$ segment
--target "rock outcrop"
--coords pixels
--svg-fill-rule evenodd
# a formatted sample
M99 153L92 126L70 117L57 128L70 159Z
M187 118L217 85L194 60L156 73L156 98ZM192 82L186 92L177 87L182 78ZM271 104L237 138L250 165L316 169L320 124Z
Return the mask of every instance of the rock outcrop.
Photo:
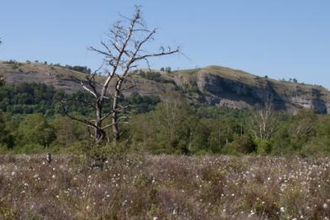
M209 68L200 69L188 77L195 80L186 80L186 82L180 82L187 88L195 88L194 90L199 93L202 98L198 99L208 105L224 106L226 107L242 109L247 109L257 105L262 105L266 102L272 102L273 106L278 110L294 113L300 109L304 108L313 109L320 114L330 113L330 92L321 86L314 86L291 82L286 82L270 79L267 77L260 77L244 72L222 67L207 67ZM196 87L199 89L196 91Z
M174 71L170 73L158 71L153 71L146 74L146 70L133 71L127 81L128 84L136 86L124 92L125 96L133 92L137 92L143 95L157 95L164 99L169 92L181 92L189 102L195 105L202 105L221 106L240 109L247 109L257 105L262 105L266 102L272 102L275 109L293 113L303 108L313 109L317 112L323 114L330 113L330 92L321 86L309 85L301 83L274 80L267 77L262 77L241 71L219 66L212 66L198 69ZM72 93L82 89L81 82L86 83L86 73L78 72L61 67L49 65L32 63L12 63L0 62L0 75L4 76L6 83L35 82L51 85L68 93ZM97 76L99 83L102 83L102 76Z

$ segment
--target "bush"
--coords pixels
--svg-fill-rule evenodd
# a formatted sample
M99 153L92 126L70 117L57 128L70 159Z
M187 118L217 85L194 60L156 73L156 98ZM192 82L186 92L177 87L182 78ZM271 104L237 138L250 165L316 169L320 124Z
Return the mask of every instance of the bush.
M271 153L272 147L271 142L269 140L263 139L255 139L254 142L256 146L256 150L257 154L262 155L266 155Z
M256 151L256 147L250 135L245 134L241 136L237 136L234 141L226 144L223 148L221 152L221 153L225 154L234 155L247 154L252 153Z
M255 152L256 148L256 147L251 136L249 135L243 135L239 137L238 137L236 141L233 143L235 143L235 147L237 151L237 152L242 153L244 154L249 153Z
M16 148L15 148L14 152L18 154L33 154L42 153L46 152L47 149L43 146L38 144L27 144L20 147Z

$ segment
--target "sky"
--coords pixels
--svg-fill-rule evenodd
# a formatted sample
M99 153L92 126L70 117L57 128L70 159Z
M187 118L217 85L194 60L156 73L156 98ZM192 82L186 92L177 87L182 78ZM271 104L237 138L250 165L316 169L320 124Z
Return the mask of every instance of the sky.
M224 66L245 71L255 75L278 79L296 79L300 82L319 85L330 88L330 0L324 0L229 0L196 0L192 1L178 0L157 1L153 0L55 0L20 0L1 0L0 11L0 37L3 42L0 46L0 60L15 60L23 63L28 60L65 65L73 65L87 66L94 71L102 65L103 57L88 49L91 46L102 49L101 41L107 39L107 35L113 24L124 16L129 17L133 15L136 5L140 5L143 17L149 29L157 28L155 39L147 45L148 50L153 52L158 50L160 46L169 46L173 48L180 46L182 54L178 54L167 57L156 58L149 60L151 68L171 67L172 70L199 68L214 65ZM141 68L147 67L145 63L140 63Z

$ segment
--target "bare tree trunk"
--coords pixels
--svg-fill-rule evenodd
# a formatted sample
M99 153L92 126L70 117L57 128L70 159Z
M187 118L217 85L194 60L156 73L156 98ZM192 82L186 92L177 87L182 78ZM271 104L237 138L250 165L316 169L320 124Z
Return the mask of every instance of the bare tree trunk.
M104 141L107 135L105 129L112 126L113 137L114 141L118 141L120 138L119 123L121 119L119 115L125 108L125 106L119 106L119 98L123 91L130 88L128 87L124 88L124 83L131 69L136 68L141 61L145 61L149 67L148 58L157 57L174 54L179 52L179 48L172 50L169 47L166 51L162 46L159 52L153 53L146 52L143 48L147 42L152 41L153 37L156 32L156 29L150 30L147 27L142 17L141 16L140 9L137 5L135 13L131 19L124 17L124 20L114 24L112 29L108 35L110 41L106 42L100 42L104 50L100 50L93 47L89 49L104 56L104 60L109 68L106 73L102 87L99 92L96 86L95 74L88 78L88 85L82 84L84 89L95 97L95 103L94 107L95 115L95 119L91 120L83 118L78 118L68 113L63 102L63 107L64 111L70 118L86 124L89 128L94 129L94 133L92 137L96 143L100 143ZM105 104L104 100L112 99L112 108L110 112L105 113L101 112ZM112 94L108 88L111 82L115 83L114 94ZM110 116L112 117L111 124L103 125L105 119ZM81 102L86 105L90 103Z
M120 137L119 133L118 122L118 105L119 91L116 91L113 99L113 103L112 124L112 129L114 137L114 141L118 141Z
M252 118L251 125L251 129L255 137L260 139L267 140L271 138L275 130L278 123L278 119L277 114L276 115L272 102L271 104L271 100L267 100L261 108L257 110L256 111Z

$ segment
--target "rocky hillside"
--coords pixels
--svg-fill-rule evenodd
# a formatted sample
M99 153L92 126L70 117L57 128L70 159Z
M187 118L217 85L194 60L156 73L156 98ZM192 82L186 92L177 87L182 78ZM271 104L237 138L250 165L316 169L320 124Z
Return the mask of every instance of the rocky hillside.
M158 95L164 99L167 93L174 91L179 91L191 102L197 105L204 105L223 106L242 109L251 107L257 104L261 104L268 100L272 101L276 109L290 112L294 112L302 108L311 108L320 113L330 113L330 92L321 86L308 85L303 83L285 82L254 75L238 70L217 66L212 66L198 69L174 71L170 73L158 71L141 70L137 70L132 73L127 83L136 85L133 89L125 91L125 96L135 91L143 95ZM0 62L0 75L3 75L7 84L25 82L38 82L52 85L57 89L61 89L68 93L72 93L81 90L81 82L86 81L86 73L78 72L64 67L35 63ZM99 75L98 79L101 83L102 79Z
M309 85L302 83L297 83L284 81L280 81L250 74L239 70L235 70L228 68L216 66L213 66L191 71L182 71L174 73L173 77L177 79L176 82L189 91L195 91L199 96L199 100L210 105L223 106L234 108L249 108L254 105L263 103L269 99L278 110L282 110L290 112L294 112L302 108L311 108L320 113L330 113L330 92L321 86Z

